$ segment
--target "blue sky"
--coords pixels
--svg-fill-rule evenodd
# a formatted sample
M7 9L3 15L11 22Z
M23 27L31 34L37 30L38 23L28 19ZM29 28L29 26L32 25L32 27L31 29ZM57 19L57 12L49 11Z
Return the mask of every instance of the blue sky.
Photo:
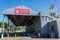
M41 11L47 14L49 13L49 8L51 4L54 4L56 7L56 11L60 11L60 0L0 0L0 20L1 22L3 18L2 11L2 10L13 7L18 6L19 6L23 5L28 7L32 9L37 11ZM5 21L7 21L7 18L5 18Z

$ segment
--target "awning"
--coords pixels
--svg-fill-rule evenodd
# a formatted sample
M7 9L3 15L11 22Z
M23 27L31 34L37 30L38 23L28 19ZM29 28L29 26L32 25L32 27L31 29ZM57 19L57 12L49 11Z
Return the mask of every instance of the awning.
M7 15L10 20L17 26L22 26L29 25L33 24L33 23L36 17L37 18L39 16L29 16L17 15Z

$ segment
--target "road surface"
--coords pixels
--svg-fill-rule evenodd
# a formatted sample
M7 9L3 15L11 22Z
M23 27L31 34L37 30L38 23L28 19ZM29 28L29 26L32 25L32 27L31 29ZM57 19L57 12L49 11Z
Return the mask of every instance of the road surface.
M60 40L60 39L56 39L46 38L36 38L24 37L9 37L11 38L3 37L5 38L1 39L0 40Z

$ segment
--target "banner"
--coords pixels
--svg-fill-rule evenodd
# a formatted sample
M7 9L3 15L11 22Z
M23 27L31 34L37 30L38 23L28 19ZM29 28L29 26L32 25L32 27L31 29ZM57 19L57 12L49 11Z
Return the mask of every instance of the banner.
M16 8L15 10L15 14L30 14L30 10L28 9L24 9Z

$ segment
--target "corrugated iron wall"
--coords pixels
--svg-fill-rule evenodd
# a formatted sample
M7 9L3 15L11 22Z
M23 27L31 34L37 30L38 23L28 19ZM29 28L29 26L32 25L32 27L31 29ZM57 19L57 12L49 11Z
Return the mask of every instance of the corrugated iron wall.
M35 17L35 19L34 19L32 24L28 26L27 25L26 32L29 33L30 33L38 35L39 32L40 34L40 24L41 26L40 21L40 17L38 16L39 17Z

